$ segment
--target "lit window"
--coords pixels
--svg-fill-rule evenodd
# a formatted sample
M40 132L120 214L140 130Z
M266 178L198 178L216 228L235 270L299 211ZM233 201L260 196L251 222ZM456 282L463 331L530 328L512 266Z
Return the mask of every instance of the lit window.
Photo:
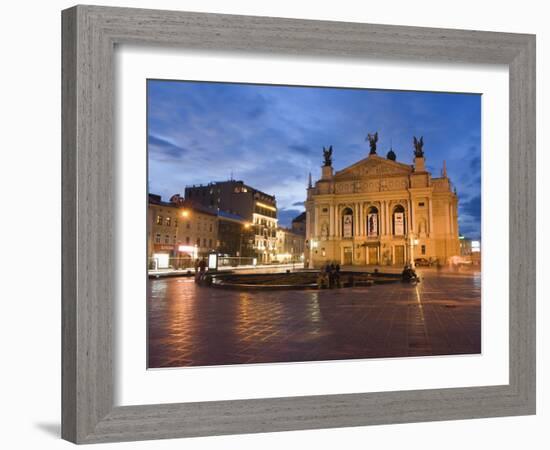
M156 220L156 224L158 225L162 225L163 221L163 217L161 215L157 215Z
M166 217L165 221L165 225L167 226L171 226L171 217Z

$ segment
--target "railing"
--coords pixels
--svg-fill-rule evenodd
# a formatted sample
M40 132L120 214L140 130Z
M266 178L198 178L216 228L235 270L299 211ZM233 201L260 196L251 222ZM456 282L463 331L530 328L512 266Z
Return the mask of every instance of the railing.
M250 257L227 257L219 256L218 259L218 268L225 267L229 267L248 266L255 265L256 258Z
M194 270L194 261L190 258L166 258L168 259L161 258L149 257L147 260L147 266L148 270L187 270L191 269Z

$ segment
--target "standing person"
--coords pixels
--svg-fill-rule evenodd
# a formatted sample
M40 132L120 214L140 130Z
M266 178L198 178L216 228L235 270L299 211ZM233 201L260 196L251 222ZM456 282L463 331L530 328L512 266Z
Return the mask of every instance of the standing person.
M328 278L328 280L329 288L333 288L334 284L334 264L327 264L326 271Z
M335 270L334 274L335 282L336 287L339 288L341 287L340 278L340 265L337 263L335 266Z
M195 282L198 282L199 278L199 268L200 262L198 258L196 258L194 263L195 277Z
M206 270L206 262L204 258L202 258L199 264L199 268L201 275L202 273L203 275Z

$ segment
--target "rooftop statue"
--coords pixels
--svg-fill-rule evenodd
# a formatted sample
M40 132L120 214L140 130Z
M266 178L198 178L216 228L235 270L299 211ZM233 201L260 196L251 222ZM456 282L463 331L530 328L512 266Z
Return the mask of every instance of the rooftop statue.
M378 141L378 132L376 132L373 134L369 133L367 136L366 140L368 140L370 147L370 153L368 154L375 155L376 153L376 145Z
M332 164L332 151L333 153L332 145L328 147L328 149L323 146L324 166L331 166Z
M423 145L424 145L423 141L423 137L422 135L418 141L415 135L413 138L414 152L414 156L417 157L422 157L424 156Z

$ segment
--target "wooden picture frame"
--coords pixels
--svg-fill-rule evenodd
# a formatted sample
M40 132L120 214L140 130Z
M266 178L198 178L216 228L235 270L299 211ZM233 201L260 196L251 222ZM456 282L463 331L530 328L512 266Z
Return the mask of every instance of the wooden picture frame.
M62 248L62 437L76 443L86 443L280 431L532 414L535 410L535 40L534 35L364 24L88 6L76 6L62 12L62 183L63 225ZM373 57L508 65L509 69L510 178L509 381L508 385L387 392L114 407L113 383L114 231L114 142L113 117L114 81L113 52L116 44L145 44L201 50L220 50L354 58Z

